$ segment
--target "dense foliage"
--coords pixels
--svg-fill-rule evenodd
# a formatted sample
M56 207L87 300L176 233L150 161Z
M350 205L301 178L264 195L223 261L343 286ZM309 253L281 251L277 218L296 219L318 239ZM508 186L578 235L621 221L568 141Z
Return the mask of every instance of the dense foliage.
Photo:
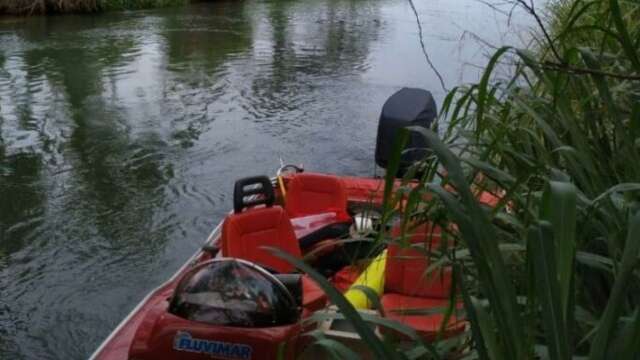
M434 154L415 167L423 167L418 187L409 186L410 171L399 190L391 191L392 176L388 176L385 219L401 216L408 229L421 222L437 222L447 228L456 245L427 255L435 260L430 272L451 265L460 291L450 304L462 302L470 327L460 338L428 344L398 325L390 325L414 338L414 347L402 348L377 340L364 325L357 328L378 356L389 358L449 357L491 359L532 359L543 358L636 359L640 351L640 273L638 269L640 245L640 7L639 1L600 0L559 2L551 6L552 19L543 20L531 1L513 1L527 10L540 26L539 36L529 49L501 48L492 56L480 83L455 89L446 98L439 125L445 135L421 130ZM479 190L491 191L502 199L493 209L479 204L475 197ZM511 78L496 78L493 70L503 61L517 62L517 69ZM339 299L339 294L329 293L354 324L363 319ZM325 340L321 343L341 357L354 357L347 349ZM381 233L380 241L399 241Z

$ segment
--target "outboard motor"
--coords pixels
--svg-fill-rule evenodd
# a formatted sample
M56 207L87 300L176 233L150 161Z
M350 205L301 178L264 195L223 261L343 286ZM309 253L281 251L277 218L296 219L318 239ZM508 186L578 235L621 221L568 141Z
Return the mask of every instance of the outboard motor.
M394 143L400 129L413 126L430 127L437 115L437 108L432 95L429 91L415 88L402 88L390 97L383 106L379 121L377 137L375 160L378 165L386 169L392 156ZM420 134L411 131L409 140L402 153L398 176L402 175L413 163L422 159L428 152L425 141Z

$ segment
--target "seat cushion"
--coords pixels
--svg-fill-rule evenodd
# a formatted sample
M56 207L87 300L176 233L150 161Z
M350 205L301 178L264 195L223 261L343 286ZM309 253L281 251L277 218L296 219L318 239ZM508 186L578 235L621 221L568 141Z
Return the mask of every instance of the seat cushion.
M423 225L413 232L407 242L406 248L396 244L389 245L385 276L385 292L391 292L404 295L445 299L449 297L451 285L451 268L437 269L428 274L426 272L430 264L429 252L437 249L441 240L440 229L436 227L432 229L429 225ZM391 232L396 237L400 235L396 231Z
M244 259L267 267L282 273L288 273L294 271L294 266L286 261L275 256L263 247L275 247L296 257L301 258L301 251L290 221L281 207L276 206L268 208L254 208L242 213L229 215L224 222L222 232L222 255L226 257L234 257Z
M304 173L300 173L292 177L287 186L287 196L285 202L285 207L288 215L292 218L330 212L335 212L337 217L338 222L348 221L350 218L347 212L347 197L344 185L338 177L324 174Z
M364 269L354 265L349 265L351 266L346 266L333 275L331 282L340 292L345 293L349 288L357 279L360 275Z
M325 305L327 301L327 296L319 285L307 275L302 276L303 307L305 310L316 311L322 309Z
M442 236L442 229L437 225L428 222L416 225L414 224L408 224L405 232L403 241L413 244L420 243L427 245L433 248L437 248L440 244ZM402 228L399 224L392 227L391 232L392 237L400 239L402 236Z
M435 339L444 319L444 312L448 304L448 299L439 299L415 297L392 293L385 293L381 299L381 303L384 309L386 317L411 327L422 337L430 341ZM450 318L443 334L445 338L464 331L465 323L457 318L454 313ZM425 314L403 314L402 312L407 310L414 311L425 311ZM439 313L427 314L427 310L432 310Z
M342 222L338 214L334 212L328 212L294 218L291 220L296 236L299 240L300 246L303 252L317 243L323 240L330 239L335 239L343 237L349 234L349 230L351 226L351 221L346 222Z
M452 281L450 268L442 269L436 269L427 275L426 271L430 260L423 254L411 249L404 249L396 251L396 246L388 246L387 268L385 276L385 292L393 292L409 296L414 296L445 299L449 297Z

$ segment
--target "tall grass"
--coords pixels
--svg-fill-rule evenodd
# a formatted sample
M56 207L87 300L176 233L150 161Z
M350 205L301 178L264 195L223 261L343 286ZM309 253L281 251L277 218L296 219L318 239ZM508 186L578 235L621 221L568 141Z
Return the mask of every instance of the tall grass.
M405 186L391 193L392 176L388 176L384 219L391 219L393 214L403 217L403 224L438 222L455 240L455 246L437 254L434 264L453 267L470 329L460 337L471 339L463 351L447 355L442 341L431 345L415 339L415 348L400 347L390 348L363 330L362 336L380 356L407 358L451 356L486 359L637 359L640 354L640 274L638 270L640 246L640 9L639 1L594 0L562 2L554 5L555 17L549 22L542 21L530 2L514 1L516 5L526 7L544 27L531 49L501 48L492 56L480 83L453 89L444 102L439 127L447 130L441 138L430 130L419 129L434 153L416 166L422 168L418 186ZM505 58L518 61L517 70L512 78L496 79L494 69ZM480 190L493 192L502 198L494 209L479 204L475 195ZM329 294L354 324L364 320L333 293ZM413 172L409 171L402 182L408 185Z
M469 313L481 313L485 323L476 325L474 350L482 357L517 359L539 356L563 360L579 354L593 359L635 358L640 350L638 339L639 278L636 270L640 243L640 214L638 210L640 183L640 57L640 5L637 1L620 4L617 0L565 1L551 31L543 28L533 52L523 49L501 48L492 58L479 84L453 90L445 102L442 120L448 120L446 136L441 142L432 132L425 134L440 163L447 171L446 181L456 189L456 196L427 179L423 179L425 188L438 194L449 214L444 220L456 223L461 247L469 249L469 263L459 257L452 263L465 271L461 280L475 306L466 306ZM495 209L482 211L470 195L469 186L473 179L476 186L491 191L504 191L503 202ZM521 63L512 79L496 79L492 77L495 65L509 54Z

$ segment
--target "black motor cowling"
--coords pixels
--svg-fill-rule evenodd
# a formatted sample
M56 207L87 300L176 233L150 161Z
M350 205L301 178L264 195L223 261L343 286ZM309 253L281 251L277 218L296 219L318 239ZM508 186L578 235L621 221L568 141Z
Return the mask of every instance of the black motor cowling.
M413 88L402 88L390 97L383 106L379 121L375 158L378 165L386 169L393 152L394 141L400 129L412 126L417 126L429 128L437 116L437 108L432 94L428 90ZM428 152L425 141L420 134L412 132L401 156L400 173L404 172L411 164L423 158Z

